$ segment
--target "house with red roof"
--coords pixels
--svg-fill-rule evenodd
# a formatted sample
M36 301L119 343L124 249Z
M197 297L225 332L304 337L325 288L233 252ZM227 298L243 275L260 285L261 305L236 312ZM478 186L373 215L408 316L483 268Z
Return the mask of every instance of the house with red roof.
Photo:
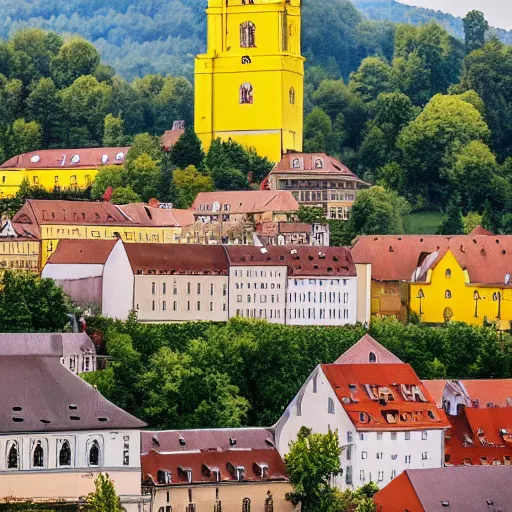
M312 373L275 426L277 448L282 455L286 454L301 427L305 426L320 434L337 429L342 447L341 462L344 474L336 479L336 485L342 489L354 489L372 481L383 487L406 469L441 468L444 464L444 435L450 425L443 410L438 409L436 403L410 365L404 363L369 336L365 336L333 364L321 364Z

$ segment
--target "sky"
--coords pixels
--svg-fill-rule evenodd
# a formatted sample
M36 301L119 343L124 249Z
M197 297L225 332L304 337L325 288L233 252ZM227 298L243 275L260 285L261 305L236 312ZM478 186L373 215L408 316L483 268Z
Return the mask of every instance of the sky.
M512 0L397 0L401 3L438 10L462 17L470 10L479 10L483 12L491 25L499 28L512 29Z

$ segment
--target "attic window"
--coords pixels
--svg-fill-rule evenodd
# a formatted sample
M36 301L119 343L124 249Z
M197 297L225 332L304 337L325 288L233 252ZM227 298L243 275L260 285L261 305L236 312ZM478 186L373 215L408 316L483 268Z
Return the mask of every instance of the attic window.
M372 363L376 363L377 361L377 357L375 353L374 352L370 352L369 355L369 362Z
M71 159L71 163L79 163L80 161L80 156L78 155L73 155Z
M41 159L39 155L36 155L32 156L30 160L32 164L33 163L39 163Z
M167 485L171 484L172 478L172 473L168 471L161 470L157 470L157 482L158 484Z
M124 154L123 152L119 152L116 156L116 161L118 161L118 162L123 160L124 158Z
M101 160L103 164L106 164L108 162L109 158L107 154L103 154Z
M450 505L449 501L445 500L443 501L441 501L442 508L443 507L449 507Z

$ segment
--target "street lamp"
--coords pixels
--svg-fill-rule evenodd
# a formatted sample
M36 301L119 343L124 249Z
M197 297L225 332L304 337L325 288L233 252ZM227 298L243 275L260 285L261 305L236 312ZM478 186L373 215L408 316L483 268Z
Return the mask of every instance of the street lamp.
M498 320L501 320L501 309L502 293L500 292L495 292L492 297L494 302L498 302L498 312L497 316Z
M422 299L426 298L425 297L423 290L423 289L420 288L417 295L417 299L419 299L420 307L419 313L420 315L420 320L423 313L422 308Z
M481 296L480 296L478 291L476 289L474 292L473 299L475 302L475 318L478 318L478 301L481 300Z

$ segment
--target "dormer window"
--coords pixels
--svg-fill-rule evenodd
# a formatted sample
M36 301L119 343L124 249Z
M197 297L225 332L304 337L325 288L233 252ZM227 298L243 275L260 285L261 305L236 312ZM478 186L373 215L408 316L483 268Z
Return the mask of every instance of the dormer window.
M170 485L172 481L172 473L168 471L162 470L158 470L157 473L157 483L163 485Z
M292 161L292 168L295 169L300 169L301 167L300 159L298 158L294 158Z
M116 156L116 161L120 162L121 161L124 159L124 154L123 152L119 152Z
M256 475L257 474L261 479L265 478L268 474L268 465L264 463L254 463L253 465L253 469Z
M192 482L192 470L189 468L184 468L180 466L178 469L179 475L185 478L188 484Z
M316 169L323 169L323 161L319 158L315 160L314 167Z
M71 163L75 164L80 162L80 156L78 155L73 155L71 159Z
M36 155L32 156L30 160L32 164L33 163L39 163L41 159L39 155Z

